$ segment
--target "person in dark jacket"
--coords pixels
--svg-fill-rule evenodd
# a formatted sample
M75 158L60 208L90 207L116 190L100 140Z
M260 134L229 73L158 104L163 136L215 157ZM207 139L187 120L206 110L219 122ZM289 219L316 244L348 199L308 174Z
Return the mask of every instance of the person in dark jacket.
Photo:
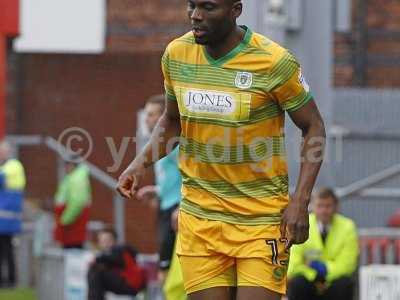
M128 245L117 245L117 234L112 228L107 228L100 231L97 235L100 251L94 262L89 269L88 276L88 285L89 289L88 296L88 300L104 300L106 292L111 292L118 295L135 295L146 287L146 278L144 270L137 264L136 259L137 251L132 247Z

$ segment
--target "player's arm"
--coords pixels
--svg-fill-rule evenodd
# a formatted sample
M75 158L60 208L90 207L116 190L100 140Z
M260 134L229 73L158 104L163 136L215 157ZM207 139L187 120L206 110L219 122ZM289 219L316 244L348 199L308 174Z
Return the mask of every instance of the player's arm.
M295 191L285 212L283 218L282 226L285 226L289 234L289 239L288 248L293 244L297 244L305 242L308 238L309 229L308 214L308 207L312 191L323 160L326 134L325 133L325 126L319 111L314 101L310 100L309 102L299 109L292 112L288 112L295 125L302 131L303 143L301 153L301 162L299 175Z
M167 151L173 151L171 141L174 141L178 142L176 137L180 136L181 129L179 111L177 102L166 99L166 108L153 131L150 140L142 150L129 165L119 178L117 189L118 191L123 197L130 198L135 194L139 187L139 182L145 171L149 167L153 165L153 163L167 155Z
M301 162L299 178L296 187L295 191L282 217L281 226L281 232L282 236L288 239L287 248L294 244L304 243L308 237L309 222L308 217L308 206L313 188L323 159L323 152L325 141L325 131L324 124L318 109L312 97L309 86L306 81L302 73L300 65L294 56L287 51L283 51L277 63L271 72L271 76L278 84L271 92L280 106L282 110L286 111L298 128L302 131L303 141L303 146L301 152Z

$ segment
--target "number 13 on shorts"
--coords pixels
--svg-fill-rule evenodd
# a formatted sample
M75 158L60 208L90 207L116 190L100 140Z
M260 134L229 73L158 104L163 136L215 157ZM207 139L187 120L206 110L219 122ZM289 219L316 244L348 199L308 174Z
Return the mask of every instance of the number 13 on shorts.
M279 240L275 239L267 239L266 241L267 247L270 247L271 253L271 262L273 265L282 266L287 268L289 261L289 259L290 251L285 249L285 246L287 242L287 238L280 238Z

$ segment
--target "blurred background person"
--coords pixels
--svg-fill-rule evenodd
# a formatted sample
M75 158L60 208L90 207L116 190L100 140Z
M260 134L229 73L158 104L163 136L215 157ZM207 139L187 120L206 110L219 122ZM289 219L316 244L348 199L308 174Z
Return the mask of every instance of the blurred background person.
M129 245L117 245L117 235L114 229L107 228L100 231L97 236L99 251L94 263L91 266L88 273L88 285L89 289L88 296L88 300L104 300L106 292L108 291L118 295L130 295L134 296L146 287L146 277L144 269L137 265L136 259L137 251Z
M55 197L55 240L60 243L64 249L74 249L72 248L82 249L87 238L87 224L89 220L89 212L91 201L91 188L88 168L84 165L80 163L75 163L80 159L75 155L71 155L65 163L65 170L66 174L59 185Z
M290 260L288 273L289 277L289 283L288 296L289 300L315 300L319 299L330 300L352 300L354 284L353 281L353 275L357 267L359 251L357 231L354 222L338 213L338 199L333 190L326 188L322 188L315 196L312 203L312 214L310 214L310 221L309 238L307 242L301 245L296 245L291 248Z
M155 163L155 177L156 185L146 186L140 189L137 194L138 200L150 201L150 203L157 203L159 210L159 235L160 239L159 254L159 278L162 283L170 266L174 250L175 239L176 235L172 223L172 218L174 213L177 209L181 200L181 192L182 180L177 161L178 157L179 149L177 146L171 153L162 159ZM148 130L152 132L163 112L165 107L165 96L160 94L152 97L146 102L145 111L146 116L145 121Z
M165 283L163 288L164 294L166 300L185 300L188 298L184 288L182 272L180 262L175 250L174 251L171 261L170 267L165 279ZM176 233L178 229L178 220L179 210L176 210L172 216L172 227Z
M7 141L3 140L0 143L0 286L5 287L11 287L15 286L16 280L16 274L14 252L13 244L12 242L14 235L20 233L22 229L22 218L23 196L23 192L26 182L24 169L20 161L11 156L12 153L10 145ZM5 269L8 272L6 277L4 273Z

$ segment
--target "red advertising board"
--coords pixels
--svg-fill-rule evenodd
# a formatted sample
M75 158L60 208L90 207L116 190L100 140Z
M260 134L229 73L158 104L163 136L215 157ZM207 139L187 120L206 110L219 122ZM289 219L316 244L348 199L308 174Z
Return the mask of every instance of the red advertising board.
M5 35L11 37L17 36L19 32L19 0L0 0L0 34Z
M6 37L16 37L19 33L19 0L0 0L0 138L4 137L5 131L5 93L7 80L6 79Z

